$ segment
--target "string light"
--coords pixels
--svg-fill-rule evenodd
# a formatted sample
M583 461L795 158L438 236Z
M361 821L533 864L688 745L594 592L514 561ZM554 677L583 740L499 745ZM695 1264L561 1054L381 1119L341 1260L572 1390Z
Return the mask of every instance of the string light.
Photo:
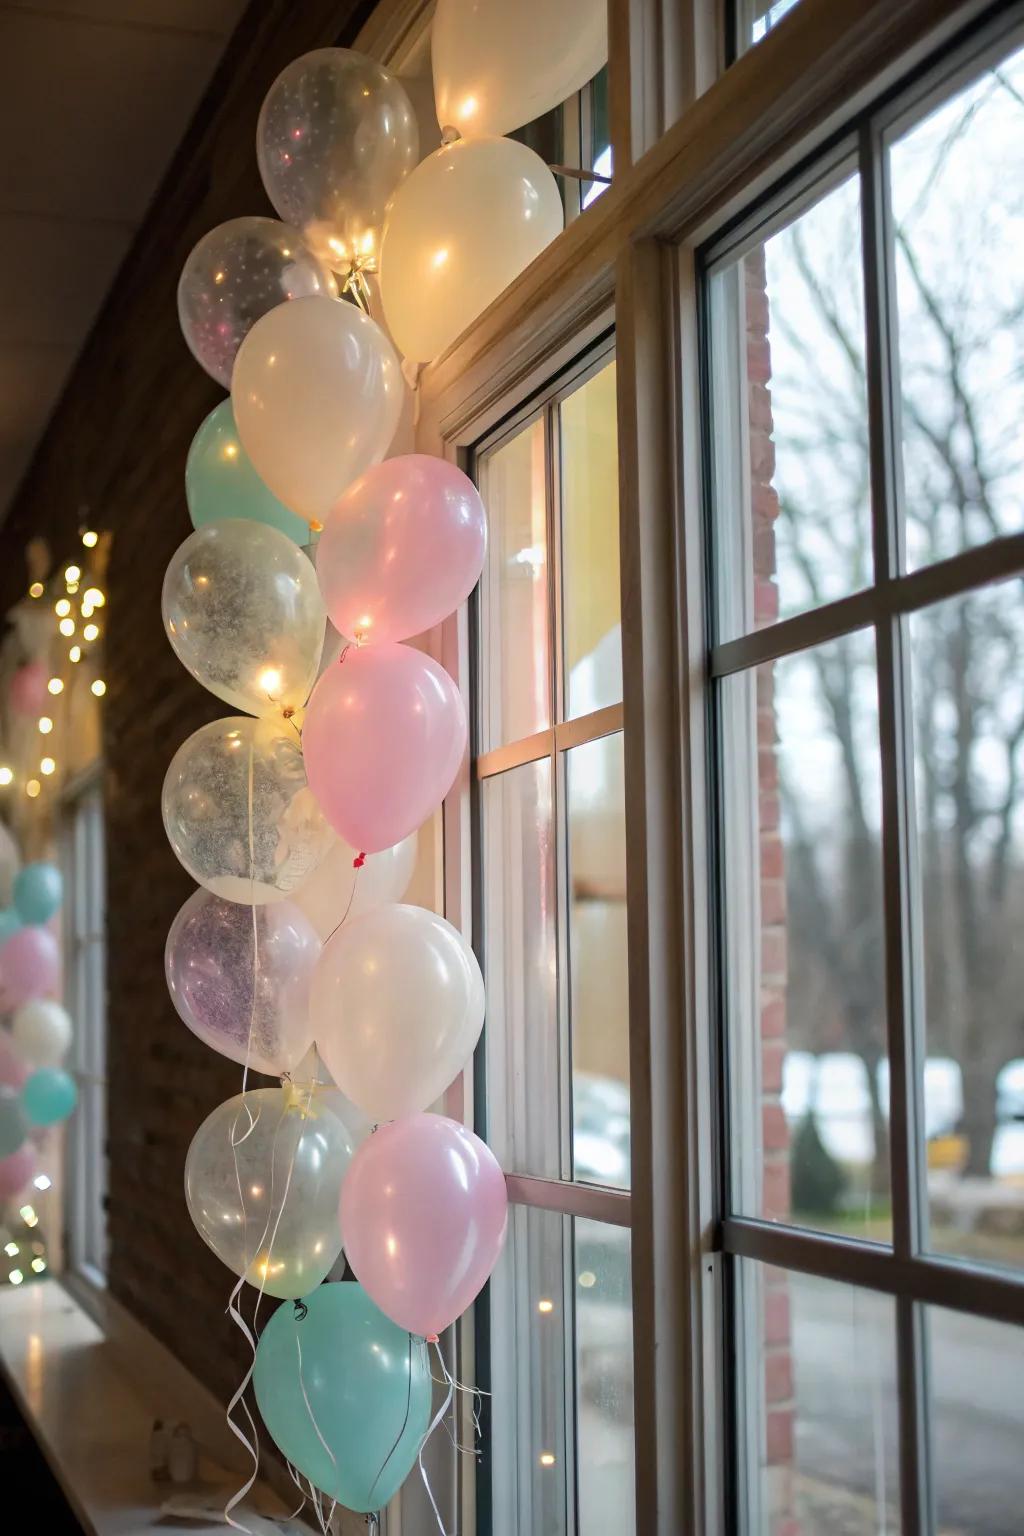
M48 682L47 687L51 695L58 695L63 691L64 687L63 680L57 677L51 677Z
M19 1214L26 1225L32 1228L38 1224L38 1217L32 1205L27 1204L19 1209Z
M76 583L80 581L82 573L80 567L71 563L65 570L64 574L66 582L71 583Z
M21 1270L16 1268L10 1271L8 1278L11 1284L15 1286L19 1285L24 1281L24 1276Z
M539 1458L539 1462L542 1467L550 1467L555 1465L556 1458L553 1453L545 1451L540 1454Z
M14 776L11 767L4 765L0 767L0 785L5 787L11 784Z
M66 589L69 594L73 595L77 594L79 587L79 582L66 582Z
M83 630L83 638L88 642L94 641L99 635L99 627L94 623L88 623Z
M19 1252L19 1247L17 1243L12 1240L5 1245L4 1252L9 1257L16 1257Z
M53 1183L47 1174L43 1173L36 1176L33 1180L33 1184L36 1189L42 1191L48 1190Z
M75 632L76 627L74 619L68 617L61 620L59 626L60 633L66 637L72 636Z
M42 1258L36 1257L31 1262L31 1267L34 1273L39 1274L43 1273L46 1269L46 1263Z
M89 587L83 594L82 600L83 604L88 604L93 608L102 608L105 604L106 599L104 593L99 589L95 587Z
M543 1299L538 1302L538 1312L545 1315L553 1312L554 1308L554 1303L549 1299Z
M44 589L43 582L35 581L29 586L29 595L34 599L38 599L43 595Z
M56 766L55 760L51 756L46 756L41 759L40 766L40 770L43 774L48 776L54 773Z
M104 696L107 690L107 686L104 680L97 678L91 683L91 690L94 695L99 698Z
M63 597L55 603L55 611L58 617L62 618L70 614L71 610L71 602L67 597Z
M82 542L85 547L90 549L95 547L98 541L98 533L92 530L86 530L82 535Z
M46 735L50 733L53 729L53 721L51 717L43 716L38 720L38 728L41 734Z
M81 646L76 644L69 649L69 660L73 663L78 663L81 659L82 653Z
M39 780L32 778L26 784L26 794L33 799L39 796L42 787Z

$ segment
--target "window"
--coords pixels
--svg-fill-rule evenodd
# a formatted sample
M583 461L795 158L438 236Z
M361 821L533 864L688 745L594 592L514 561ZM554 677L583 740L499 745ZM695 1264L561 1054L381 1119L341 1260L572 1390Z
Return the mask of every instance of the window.
M997 1453L1020 1432L1019 1402L1007 1388L1021 1338L999 1318L1020 1321L1024 1256L1024 982L1016 933L1024 913L1024 667L1022 379L1024 284L1016 254L1024 227L1024 54L1002 45L950 80L949 65L861 122L707 247L704 271L708 360L711 583L710 713L716 829L717 990L723 1021L724 1228L734 1333L738 1529L753 1532L957 1529L1009 1533L1020 1520L1017 1457Z
M107 1135L104 828L102 788L94 775L65 802L63 861L65 880L65 995L74 1028L70 1067L78 1086L79 1104L69 1123L67 1147L67 1215L70 1267L96 1282L106 1274Z
M508 1173L514 1203L507 1248L489 1287L487 1326L490 1343L490 1454L481 1479L480 1533L609 1536L633 1529L632 1348L629 1213L630 1151L621 645L619 594L615 364L606 348L577 366L521 418L479 444L474 461L489 509L491 538L477 612L476 777L479 831L476 875L481 911L480 947L489 1002L481 1062L485 1134Z

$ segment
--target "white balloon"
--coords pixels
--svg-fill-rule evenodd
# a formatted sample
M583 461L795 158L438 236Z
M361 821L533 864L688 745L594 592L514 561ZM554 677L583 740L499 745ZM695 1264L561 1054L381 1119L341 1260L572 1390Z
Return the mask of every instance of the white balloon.
M426 362L441 354L563 229L563 206L553 176L538 154L511 139L487 137L461 140L445 146L422 162L400 186L391 204L382 243L380 285L385 318L396 345L411 361Z
M468 1062L481 1032L485 1005L483 981L475 955L463 936L443 918L418 906L384 904L343 925L323 949L314 974L311 1005L316 1045L339 1089L376 1122L420 1112L435 1102Z
M322 940L326 941L342 922L383 903L400 901L411 880L416 860L417 834L413 833L394 847L365 856L365 863L358 870L354 864L356 853L344 840L338 837L319 866L293 895L292 900L302 910Z
M11 1027L13 1041L19 1053L28 1064L37 1068L59 1066L70 1046L72 1038L72 1022L66 1010L58 1002L40 998L25 1003L14 1012Z
M331 507L352 480L384 456L396 431L403 397L403 383L397 356L381 328L354 304L313 296L277 306L255 324L239 348L232 378L232 405L239 437L258 475L288 508L309 520L324 521Z
M468 0L437 0L430 39L437 119L442 127L456 127L463 136L508 133L558 106L592 79L608 59L607 0Z

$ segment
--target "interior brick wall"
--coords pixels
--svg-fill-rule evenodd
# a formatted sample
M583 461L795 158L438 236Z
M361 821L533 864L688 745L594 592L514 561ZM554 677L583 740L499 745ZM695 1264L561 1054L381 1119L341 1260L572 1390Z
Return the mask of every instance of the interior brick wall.
M201 1118L240 1087L240 1070L200 1044L179 1021L166 995L162 949L170 922L193 886L167 846L160 815L161 782L174 748L199 725L229 711L188 678L161 631L160 592L165 565L190 528L183 491L185 457L196 427L223 394L190 357L178 329L175 292L180 269L191 246L206 230L232 216L271 212L258 179L254 150L256 118L264 92L285 63L310 48L353 38L372 8L368 0L254 0L231 43L90 338L0 533L0 595L5 611L25 592L25 544L37 534L47 539L56 562L78 551L81 522L114 534L108 577L104 742L107 849L109 1100L109 1286L113 1293L212 1390L226 1398L237 1382L246 1349L225 1313L231 1276L202 1243L188 1219L183 1196L183 1159Z

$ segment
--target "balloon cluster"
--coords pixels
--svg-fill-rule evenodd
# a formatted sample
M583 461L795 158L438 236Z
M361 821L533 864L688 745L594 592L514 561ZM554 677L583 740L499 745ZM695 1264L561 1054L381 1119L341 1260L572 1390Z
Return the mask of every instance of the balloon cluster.
M74 1079L60 1067L72 1040L72 1023L65 1009L50 995L58 990L60 978L59 945L48 925L62 905L62 880L59 870L49 863L38 862L25 865L14 878L12 906L0 911L0 1008L11 1013L10 1027L0 1031L0 1201L15 1197L37 1173L37 1133L69 1117L75 1106L78 1094Z
M470 945L442 916L400 901L413 872L416 830L439 809L465 758L468 720L458 687L439 664L407 642L435 627L468 597L484 565L487 520L476 488L454 465L415 453L388 458L405 390L396 348L412 363L436 357L562 228L562 204L551 172L530 149L501 135L550 108L596 73L606 54L602 0L528 5L530 24L503 0L439 0L434 23L434 81L444 142L421 162L415 114L402 85L372 60L345 49L322 49L294 61L273 84L260 114L256 151L265 187L280 219L237 219L211 232L188 257L178 290L181 325L194 356L232 394L202 424L187 458L186 493L194 531L170 561L163 587L163 619L170 642L189 673L236 712L197 731L174 754L163 788L163 820L172 849L199 886L175 919L166 946L167 983L179 1016L202 1041L240 1065L282 1078L281 1087L249 1089L218 1107L195 1134L185 1167L188 1208L202 1238L244 1285L296 1303L277 1310L261 1335L253 1368L256 1396L271 1436L312 1487L360 1512L380 1509L406 1477L427 1432L432 1387L426 1347L473 1302L498 1259L508 1218L504 1176L487 1146L463 1125L430 1110L469 1062L484 1022L484 984ZM359 1284L323 1284L344 1250ZM374 273L388 332L370 315Z

